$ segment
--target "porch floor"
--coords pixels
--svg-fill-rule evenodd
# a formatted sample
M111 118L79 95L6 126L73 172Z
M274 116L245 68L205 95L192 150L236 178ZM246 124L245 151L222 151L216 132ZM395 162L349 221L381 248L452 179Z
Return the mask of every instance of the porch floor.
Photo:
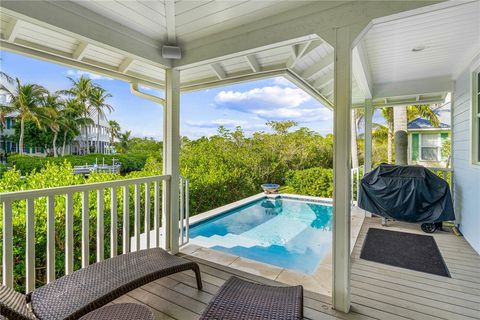
M367 231L369 227L382 228L379 218L366 218L352 253L352 306L349 315L332 310L330 297L305 290L304 307L304 315L306 319L417 319L421 320L438 319L480 319L480 258L464 239L449 232L437 232L433 234L451 274L452 279L389 266L359 259L360 252ZM129 302L145 304L154 310L157 319L175 319L184 320L197 319L209 301L223 283L232 275L267 284L280 284L277 282L188 255L182 255L186 258L199 263L205 287L202 292L196 291L194 273L185 272L152 282L117 299L114 303ZM421 233L419 226L396 222L390 222L387 229L415 233Z

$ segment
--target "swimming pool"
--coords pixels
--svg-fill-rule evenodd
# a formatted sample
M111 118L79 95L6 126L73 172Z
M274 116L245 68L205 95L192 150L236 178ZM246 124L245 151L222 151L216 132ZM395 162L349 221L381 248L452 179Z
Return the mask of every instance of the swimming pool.
M192 225L190 229L190 241L197 245L284 268L310 274L314 273L319 263L331 249L332 241L332 206L325 203L287 197L265 197L255 201L220 214L211 218Z

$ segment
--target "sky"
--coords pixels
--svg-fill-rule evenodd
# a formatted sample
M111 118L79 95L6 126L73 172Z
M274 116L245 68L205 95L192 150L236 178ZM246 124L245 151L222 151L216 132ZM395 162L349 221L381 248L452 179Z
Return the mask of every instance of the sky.
M194 139L215 134L219 125L232 129L240 125L248 136L257 131L270 131L265 123L270 120L296 120L300 126L304 126L323 134L332 133L332 112L307 94L284 78L279 77L181 94L181 135ZM130 94L129 83L59 65L4 51L0 51L1 61L1 70L14 77L18 77L23 83L37 83L52 91L68 88L70 83L66 76L77 78L82 75L87 76L110 92L112 96L108 102L116 109L111 114L107 115L108 119L117 120L121 126L122 131L131 130L134 136L161 139L162 133L162 110L160 106L148 100ZM147 93L157 93L150 89L144 88Z
M323 135L332 133L333 112L283 77L277 77L181 94L181 135L194 139L215 134L220 124L230 130L240 125L248 136L257 131L271 131L265 123L270 120L295 120L301 127L306 127ZM113 94L108 103L116 109L106 118L118 121L123 131L130 130L135 137L151 137L162 140L162 111L161 106L145 99L131 95L128 83L103 76L40 60L0 50L1 70L14 77L18 77L23 83L37 83L52 91L69 88L70 82L67 77L77 78L84 74ZM163 93L143 87L146 92L162 95ZM384 122L377 112L373 122Z

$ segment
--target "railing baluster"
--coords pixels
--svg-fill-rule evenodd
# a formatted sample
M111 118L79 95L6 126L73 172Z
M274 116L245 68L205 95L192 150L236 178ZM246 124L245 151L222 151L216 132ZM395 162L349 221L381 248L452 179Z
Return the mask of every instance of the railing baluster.
M104 189L101 188L97 190L97 245L96 250L97 262L104 260Z
M151 228L150 223L150 185L147 181L144 186L145 186L145 210L144 223L146 246L147 249L150 248L150 232Z
M183 233L184 231L184 189L183 184L184 186L184 180L182 176L180 179L180 209L179 207L180 215L180 234L179 232L180 245L183 245L184 241Z
M88 267L89 263L89 238L90 240L89 233L89 192L85 190L82 194L82 222L81 245L81 250L82 268Z
M123 254L130 252L130 241L129 220L129 186L125 185L123 189L123 243Z
M9 200L4 200L3 203L3 262L3 269L2 271L3 277L2 281L3 285L8 287L13 288L13 236L12 213L12 202Z
M155 239L155 247L159 248L160 244L160 229L159 202L159 182L155 180L154 185L154 219Z
M67 275L73 273L73 260L74 262L73 255L73 193L70 192L66 194L66 206L65 229L65 272Z
M169 180L164 180L163 183L163 188L162 221L162 230L163 238L162 245L163 249L168 250L170 249L170 234L169 227L170 227L167 222L167 217L170 213L170 191L171 181Z
M47 284L56 279L55 278L55 215L54 196L50 194L47 198L47 274L46 272L47 280Z
M189 241L189 181L187 178L185 181L185 208L186 224L186 228L185 232L186 242L187 244Z
M134 187L134 228L135 246L135 250L138 251L140 250L140 187L138 183L136 183Z
M117 254L117 192L116 187L112 187L111 190L111 220L110 241L110 256L114 258Z
M33 291L35 288L35 234L34 211L34 198L29 197L26 201L26 293Z

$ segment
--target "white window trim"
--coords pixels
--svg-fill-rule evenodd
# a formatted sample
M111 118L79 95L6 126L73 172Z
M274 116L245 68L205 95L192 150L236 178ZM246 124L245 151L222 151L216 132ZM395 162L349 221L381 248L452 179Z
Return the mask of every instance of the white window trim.
M479 133L480 129L478 124L480 117L480 109L479 102L478 89L480 85L478 82L478 75L480 72L480 65L476 69L472 67L471 78L471 139L472 143L471 148L471 160L473 165L480 165L480 151L478 146L479 144Z

